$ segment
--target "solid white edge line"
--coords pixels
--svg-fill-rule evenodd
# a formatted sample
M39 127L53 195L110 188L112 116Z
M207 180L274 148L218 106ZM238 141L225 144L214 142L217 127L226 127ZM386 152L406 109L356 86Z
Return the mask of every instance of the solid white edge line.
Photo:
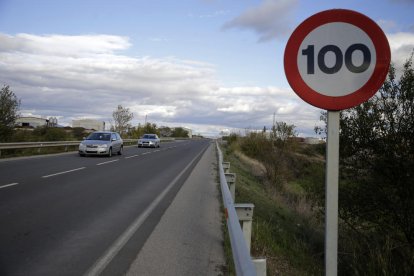
M91 276L100 275L107 266L118 253L130 239L147 218L163 199L166 195L172 188L180 178L202 153L204 153L203 149L170 183L156 198L144 211L118 238L105 252L84 275Z
M42 176L42 178L46 178L59 175L67 173L76 171L81 170L87 168L85 167L81 167L79 168L78 168L66 171L60 172L57 173L44 176Z
M20 184L18 183L10 183L12 184L8 184L1 186L0 185L0 189L9 187L14 186Z
M119 161L119 159L115 159L117 160L113 160L100 163L96 164L98 166L110 163Z

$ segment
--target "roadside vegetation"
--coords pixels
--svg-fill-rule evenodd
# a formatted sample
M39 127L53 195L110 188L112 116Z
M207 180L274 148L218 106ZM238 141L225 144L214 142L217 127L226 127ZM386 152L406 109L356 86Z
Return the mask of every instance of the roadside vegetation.
M259 257L266 256L268 275L321 275L323 271L323 257L324 245L323 226L319 212L314 210L306 192L307 185L319 185L319 181L323 186L324 172L324 165L323 158L320 154L320 145L300 145L293 141L277 141L267 138L263 133L251 133L244 137L231 134L223 148L224 160L231 162L231 172L237 173L236 194L236 203L251 203L255 205L253 218L251 255Z
M15 127L7 130L8 136L6 141L10 143L25 142L47 142L70 141L80 141L94 130L88 130L81 127L77 127L73 128L69 127L54 127L42 126L37 128L27 127ZM180 127L172 129L167 127L157 127L156 124L148 122L145 126L140 124L138 126L129 128L128 132L125 132L121 135L123 139L137 139L146 133L154 133L159 135L162 137L181 138L188 137L188 131ZM2 148L0 158L48 154L58 153L78 150L78 145L71 145L71 146L35 148L17 149L3 149ZM123 144L128 144L125 140ZM136 144L135 140L132 144ZM5 141L3 139L0 143Z
M377 94L365 104L341 112L340 151L338 275L414 275L414 75L411 57L406 63L398 80L395 68L391 66L387 79ZM325 157L325 144L306 145L295 142L295 133L277 132L274 126L270 136L264 133L248 133L243 136L233 134L226 138L227 142L223 145L224 159L231 162L231 171L237 173L236 202L247 202L255 204L252 234L252 255L267 257L268 275L324 275ZM323 135L327 125L314 129ZM326 114L322 113L321 119L325 122Z
M94 130L80 127L59 127L47 125L36 127L26 126L24 127L16 125L16 121L20 116L19 112L21 101L8 85L4 85L0 91L0 143L37 142L79 141L90 134ZM189 134L188 130L181 127L170 128L165 126L160 128L154 123L147 122L133 127L130 123L134 116L132 112L128 109L119 104L112 114L113 122L109 130L119 132L123 139L137 139L146 133L150 133L157 134L162 137L183 138L187 138ZM71 146L34 148L14 149L0 149L0 158L36 155L56 153L71 151L77 151L79 145L69 145ZM202 138L199 134L192 136Z

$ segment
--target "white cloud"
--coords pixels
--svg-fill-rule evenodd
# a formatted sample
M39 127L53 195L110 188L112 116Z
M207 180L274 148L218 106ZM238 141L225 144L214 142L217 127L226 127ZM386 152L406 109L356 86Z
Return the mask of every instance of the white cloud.
M401 69L406 60L410 57L413 52L414 48L414 33L406 33L400 32L393 34L388 34L387 36L390 46L392 55L391 56L392 62L394 62L397 68L397 69Z
M76 36L54 35L48 35L40 36L22 33L15 36L9 36L4 34L0 34L0 50L3 52L11 52L20 51L35 54L57 54L61 56L79 56L91 54L110 54L117 50L124 50L130 47L129 38L110 35L88 35Z
M58 117L61 124L71 124L71 119L86 118L93 118L110 121L114 109L119 104L129 108L135 115L133 124L143 123L146 116L150 122L175 126L179 125L191 127L197 133L212 135L218 134L223 128L236 131L247 128L261 128L271 125L274 111L278 121L286 121L309 133L319 118L319 110L308 105L298 98L291 90L272 87L222 87L217 79L214 66L200 61L182 60L172 57L163 58L141 57L137 58L124 55L119 52L130 47L127 38L105 35L87 36L41 36L22 34L14 36L0 34L0 81L9 85L22 102L22 113Z
M265 0L258 6L250 9L228 22L224 24L223 29L237 28L242 29L253 29L259 36L259 41L262 42L282 37L288 34L291 28L290 23L291 13L296 6L298 0Z

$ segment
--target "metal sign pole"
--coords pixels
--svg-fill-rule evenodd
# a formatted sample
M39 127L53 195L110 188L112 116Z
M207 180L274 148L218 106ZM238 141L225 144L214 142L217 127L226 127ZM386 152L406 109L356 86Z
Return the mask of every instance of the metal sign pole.
M328 111L327 130L326 161L326 194L325 227L325 276L337 276L337 259L338 237L338 189L339 167L339 111Z

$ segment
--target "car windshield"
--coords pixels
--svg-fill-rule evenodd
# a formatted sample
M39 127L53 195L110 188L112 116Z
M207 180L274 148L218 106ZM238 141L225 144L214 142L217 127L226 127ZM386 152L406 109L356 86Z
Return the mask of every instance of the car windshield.
M87 140L97 140L110 141L111 135L110 133L93 133L89 135L86 139Z
M156 136L154 135L144 135L143 138L146 139L156 139Z

